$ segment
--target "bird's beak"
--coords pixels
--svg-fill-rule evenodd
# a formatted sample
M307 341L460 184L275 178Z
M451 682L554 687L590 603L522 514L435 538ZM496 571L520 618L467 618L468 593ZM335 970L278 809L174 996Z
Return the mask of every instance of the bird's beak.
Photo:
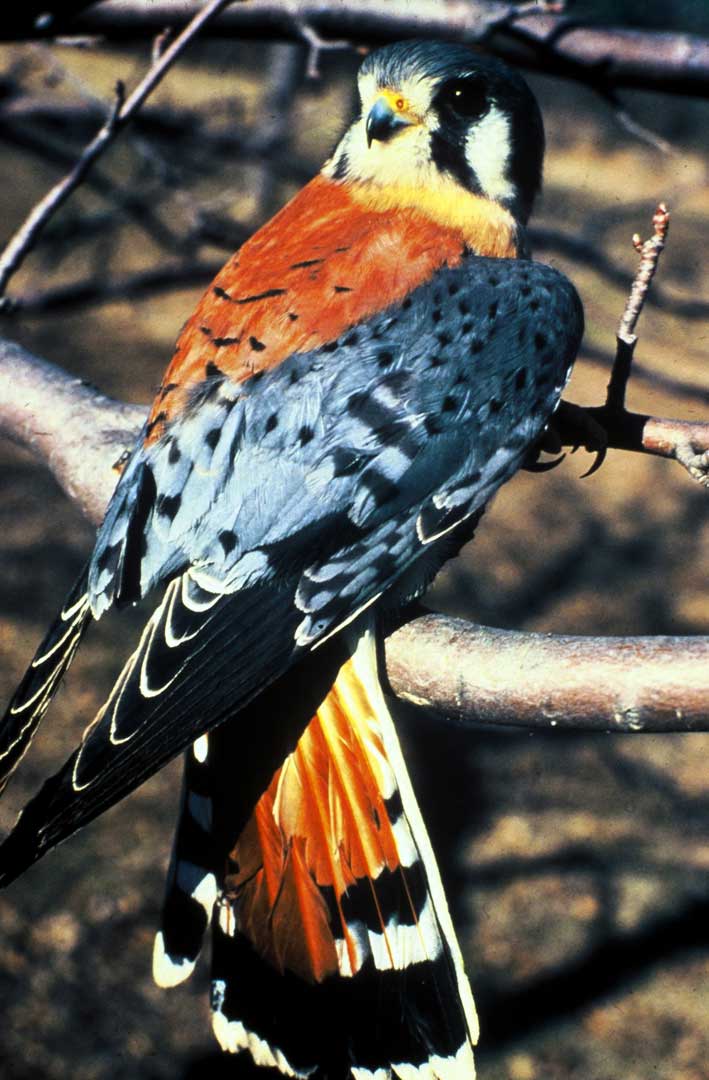
M386 142L399 130L414 123L413 118L404 114L398 113L386 97L382 96L377 99L368 115L366 123L366 134L368 146L369 148L374 140Z

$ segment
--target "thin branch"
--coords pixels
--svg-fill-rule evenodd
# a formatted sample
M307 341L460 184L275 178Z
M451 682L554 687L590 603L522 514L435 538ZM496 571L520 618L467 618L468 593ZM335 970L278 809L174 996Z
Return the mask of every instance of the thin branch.
M118 129L121 112L124 105L124 88L122 82L117 82L114 105L108 118L93 141L86 147L73 169L36 204L26 219L8 243L0 258L0 295L3 295L11 278L20 267L26 256L35 245L42 232L55 212L79 185L93 164L101 155L114 137Z
M616 119L622 128L641 142L667 156L679 156L680 152L678 148L659 134L637 120L621 103L615 90L611 88L604 91L601 96L609 103L613 110Z
M321 0L252 0L246 5L226 11L210 28L210 33L221 36L297 40L300 36L294 17L324 39L346 37L354 44L369 44L414 36L451 38L473 44L484 40L491 50L514 63L606 87L635 87L709 97L709 40L695 35L586 25L553 12L555 5L539 5L539 13L529 13L529 5L475 0L340 0L335 4ZM165 25L182 26L200 7L200 0L103 0L73 14L56 13L39 27L20 15L0 25L0 36L13 37L99 34L109 39L144 37L160 32Z
M124 99L123 83L117 83L115 101L107 119L95 137L84 150L73 168L33 209L23 224L11 239L0 257L0 296L4 295L8 282L21 265L29 251L33 248L46 225L59 208L80 184L95 162L102 155L121 129L127 124L188 44L209 20L234 0L210 0L194 17L182 33L165 50L128 98Z
M140 196L129 189L120 189L110 178L93 169L85 178L86 184L148 234L157 244L170 250L183 250L186 246L183 240L172 233L153 210L142 192ZM22 124L2 124L2 138L54 165L73 168L76 159L75 154L48 140L45 134L34 133L29 126ZM45 228L43 235L48 235Z
M320 78L320 62L322 54L329 51L339 51L353 49L352 43L345 39L325 39L311 26L305 21L295 17L294 26L300 38L304 41L308 48L306 71L307 79L316 80Z
M625 399L637 337L635 330L656 270L660 255L664 249L669 226L670 214L665 204L660 202L653 217L653 235L644 244L637 233L632 238L633 246L641 257L618 328L616 354L611 372L604 409L610 415L625 416Z
M640 255L640 262L618 330L618 339L633 346L636 342L635 329L656 270L660 255L664 248L669 227L670 214L665 204L660 202L653 217L654 232L650 239L643 243L637 233L633 237L633 246Z

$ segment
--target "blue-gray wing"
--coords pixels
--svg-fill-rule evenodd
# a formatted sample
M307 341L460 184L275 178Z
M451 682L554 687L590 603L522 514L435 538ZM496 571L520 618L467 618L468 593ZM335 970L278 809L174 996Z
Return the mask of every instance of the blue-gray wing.
M446 537L472 518L520 464L557 405L583 333L581 307L572 285L554 270L532 262L469 257L459 268L442 270L401 304L349 329L342 339L309 353L293 355L275 369L238 385L216 372L194 391L190 405L154 444L139 443L121 479L98 537L88 572L88 599L95 617L115 602L135 600L167 580L167 591L79 750L28 809L22 842L24 864L120 798L200 734L234 713L297 658L421 566L424 580L447 553Z

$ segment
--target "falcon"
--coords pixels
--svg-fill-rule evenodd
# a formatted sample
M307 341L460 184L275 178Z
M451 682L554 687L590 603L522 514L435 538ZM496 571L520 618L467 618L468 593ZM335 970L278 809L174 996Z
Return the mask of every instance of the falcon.
M25 751L88 626L112 608L154 597L152 613L112 689L73 755L28 804L0 851L0 884L7 885L42 855L124 796L182 750L186 752L182 804L153 964L157 983L174 987L193 971L206 929L212 929L212 1025L222 1047L290 1077L367 1080L461 1080L474 1077L475 1009L439 874L378 675L378 628L383 614L422 592L444 561L469 539L486 504L536 445L559 401L582 335L582 309L573 286L556 270L530 260L524 229L541 182L544 140L539 107L523 79L498 61L453 44L409 41L371 52L358 73L361 112L318 175L228 260L185 325L143 431L117 486L86 568L36 655L0 726L0 774L5 781Z

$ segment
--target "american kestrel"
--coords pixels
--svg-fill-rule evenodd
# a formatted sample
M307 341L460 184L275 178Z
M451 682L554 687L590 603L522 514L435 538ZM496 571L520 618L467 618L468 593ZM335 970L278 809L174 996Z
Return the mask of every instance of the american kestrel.
M0 852L0 883L7 884L45 852L132 790L178 752L186 750L184 794L153 967L158 984L175 986L192 972L206 927L212 925L212 1014L220 1045L291 1077L368 1080L460 1080L474 1076L475 1011L439 874L377 674L377 622L382 611L420 594L444 561L470 537L483 508L537 442L559 401L582 335L582 310L574 288L561 274L528 258L524 229L541 181L544 138L539 108L522 78L499 62L455 45L415 41L382 48L366 57L358 76L362 110L318 175L226 263L183 329L150 416L120 479L86 568L14 697L0 730L0 764L6 777L22 756L87 627L111 608L155 593L155 609L103 707L68 762L29 803Z

